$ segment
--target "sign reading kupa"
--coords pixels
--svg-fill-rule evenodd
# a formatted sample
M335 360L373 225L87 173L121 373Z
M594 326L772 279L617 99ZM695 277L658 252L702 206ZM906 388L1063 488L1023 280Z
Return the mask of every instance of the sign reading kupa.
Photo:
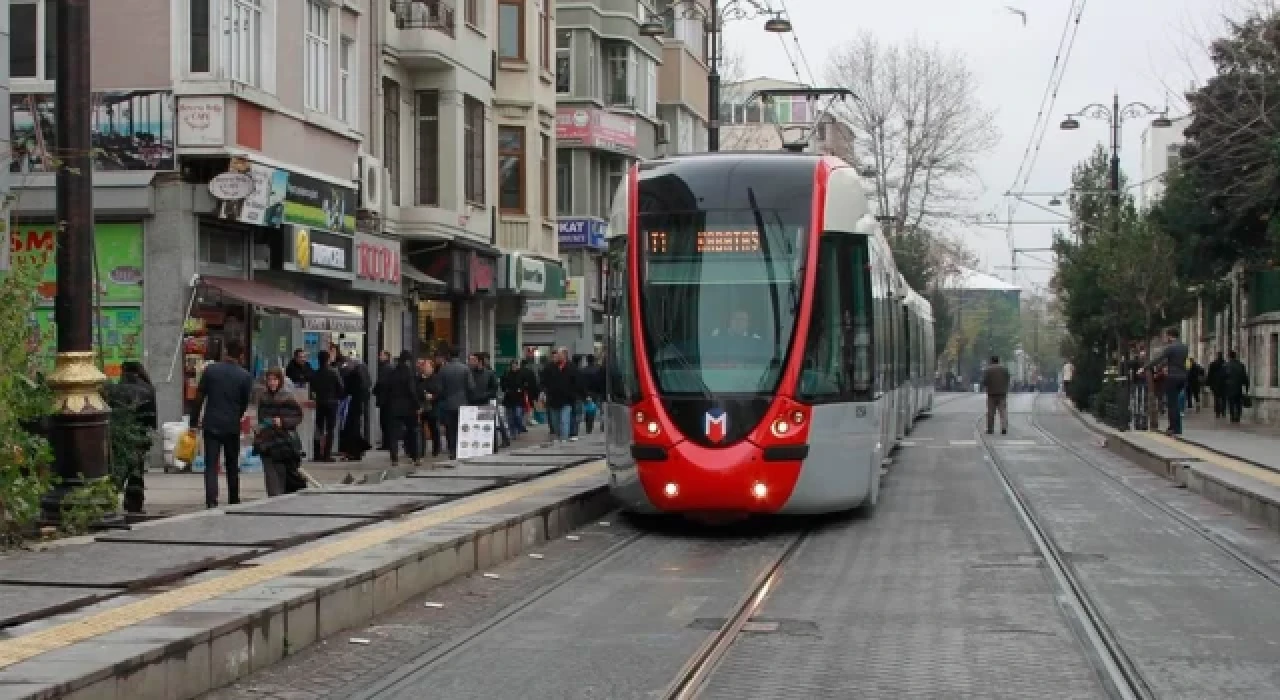
M606 225L603 221L585 218L559 218L558 223L558 240L560 248L592 248L601 249L606 247L605 241Z
M350 280L354 278L354 240L351 236L290 224L283 226L285 236L283 249L284 257L282 268L286 270L321 276Z
M398 295L402 293L401 265L401 245L399 240L361 233L355 235L355 251L356 255L354 289L390 295Z

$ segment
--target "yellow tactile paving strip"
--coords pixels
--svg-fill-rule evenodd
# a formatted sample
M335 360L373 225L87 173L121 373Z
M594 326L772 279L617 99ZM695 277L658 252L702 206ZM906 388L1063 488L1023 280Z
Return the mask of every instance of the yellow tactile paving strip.
M1253 465L1189 443L1175 439L1159 433L1141 433L1144 437L1181 452L1187 456L1207 462L1263 482L1273 486L1280 487L1280 473L1258 467Z
M273 561L154 595L146 599L94 614L11 640L0 641L0 669L96 637L220 596L321 565L334 559L347 555L530 496L537 495L604 472L604 462L594 462L530 482L510 486L452 504L376 529L358 532L332 543L278 558Z

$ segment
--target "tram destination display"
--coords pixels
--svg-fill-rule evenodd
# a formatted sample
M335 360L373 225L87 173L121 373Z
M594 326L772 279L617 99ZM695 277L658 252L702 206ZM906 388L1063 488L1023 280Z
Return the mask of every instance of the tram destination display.
M667 231L648 231L648 252L656 255L690 253L695 252L700 254L717 253L759 253L761 249L759 232L754 230L722 231L700 231L696 233L692 248L683 240L677 242L673 250L672 241L672 234ZM683 234L675 234L678 239Z
M493 454L495 441L497 409L493 406L465 406L460 409L459 416L458 441L456 452L458 459L462 459Z

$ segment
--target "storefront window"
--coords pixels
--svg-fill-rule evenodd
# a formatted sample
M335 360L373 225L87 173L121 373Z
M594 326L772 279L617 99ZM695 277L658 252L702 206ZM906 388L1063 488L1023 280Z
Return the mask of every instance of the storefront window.
M448 344L452 349L457 347L457 339L454 332L454 324L452 303L447 301L429 300L420 302L418 310L419 324L419 340L424 352L433 352L443 344Z

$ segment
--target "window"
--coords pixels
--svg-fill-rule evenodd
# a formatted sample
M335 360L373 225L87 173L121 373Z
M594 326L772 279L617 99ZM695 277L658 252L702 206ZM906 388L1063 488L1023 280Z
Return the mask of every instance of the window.
M224 4L224 29L222 33L222 66L225 78L256 87L261 87L262 27L263 23L262 0L227 0Z
M485 116L483 103L469 96L464 100L464 181L466 201L473 204L483 205L485 201L485 169L484 165L485 151Z
M384 148L383 159L388 172L388 186L390 190L391 205L400 206L400 91L398 83L388 78L383 78L384 112Z
M525 61L524 40L524 0L499 0L498 33L498 51L501 59Z
M568 30L558 30L556 34L556 63L555 67L556 77L556 93L561 94L567 94L572 91L571 72L572 54L571 50L572 32Z
M500 126L499 131L499 206L503 212L523 214L525 210L525 189L524 185L525 167L525 131L523 127Z
M188 53L188 72L194 74L206 74L210 72L210 0L190 0L188 15L189 32Z
M657 99L658 95L657 78L657 70L655 61L645 58L646 70L646 76L645 113L650 116L657 116Z
M593 37L588 37L588 58L587 62L588 72L587 96L595 98L599 98L602 94L601 75L600 67L597 62L597 57L596 44Z
M416 204L420 206L439 206L440 154L440 137L439 114L440 94L435 89L417 92L417 125Z
M556 215L561 216L569 216L572 212L572 152L568 151L564 156L558 156L556 163Z
M10 77L18 78L56 80L55 54L56 44L56 3L48 0L12 0L9 8L10 32Z
M468 24L475 27L480 27L479 6L479 0L464 0L464 21Z
M308 109L327 112L328 84L330 79L329 66L329 8L319 0L308 0L305 9L304 106Z
M338 117L342 121L354 126L355 122L357 98L356 94L355 51L355 42L353 38L343 36L341 41L339 66L340 74L340 91L338 108L339 112Z
M540 27L540 65L542 69L549 71L552 68L550 56L551 49L550 44L552 33L552 21L551 16L545 5L541 8Z
M551 168L552 148L550 136L543 133L540 137L540 172L541 200L540 205L541 215L545 218L551 218L550 193L553 183L551 179Z
M624 158L613 158L608 161L601 211L601 216L607 216L612 209L612 205L617 193L621 187L626 175L628 163Z
M607 89L606 101L611 105L620 106L627 106L632 104L633 93L629 91L630 85L628 71L630 47L621 43L610 43L605 50Z

